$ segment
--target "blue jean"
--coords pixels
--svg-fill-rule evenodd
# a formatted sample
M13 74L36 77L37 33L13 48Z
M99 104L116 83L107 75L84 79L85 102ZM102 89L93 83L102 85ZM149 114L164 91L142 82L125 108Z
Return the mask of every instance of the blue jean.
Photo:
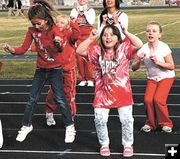
M29 99L26 106L22 123L23 125L28 126L32 125L32 120L34 109L35 103L36 105L38 100L42 89L46 82L49 81L49 83L52 87L53 93L54 93L55 101L56 101L58 106L60 106L64 122L65 126L72 125L73 123L70 107L67 102L64 95L63 87L62 68L60 67L58 68L46 69L38 68L36 69L34 77L32 83L32 87Z

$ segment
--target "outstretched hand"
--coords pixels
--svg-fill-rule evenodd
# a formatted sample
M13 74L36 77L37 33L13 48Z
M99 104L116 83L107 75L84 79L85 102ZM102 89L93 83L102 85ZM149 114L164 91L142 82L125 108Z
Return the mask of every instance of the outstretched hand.
M15 49L8 44L5 44L3 47L3 49L7 52L11 53L11 54L15 53Z
M92 40L96 40L98 36L97 29L93 29L91 32L90 36L88 37Z

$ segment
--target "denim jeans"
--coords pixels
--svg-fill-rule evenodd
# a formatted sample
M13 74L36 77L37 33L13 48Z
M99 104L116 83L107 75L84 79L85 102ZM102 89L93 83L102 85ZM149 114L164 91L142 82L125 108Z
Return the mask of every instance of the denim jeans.
M57 68L47 69L38 68L36 69L34 77L32 83L32 87L29 99L26 106L22 123L23 125L28 126L32 125L32 120L34 109L35 103L36 105L38 100L42 89L46 82L49 81L49 83L52 87L53 93L54 93L55 101L56 101L58 106L60 106L62 114L64 121L65 126L67 126L73 124L73 121L71 113L70 107L67 102L65 98L63 88L62 69L61 67Z

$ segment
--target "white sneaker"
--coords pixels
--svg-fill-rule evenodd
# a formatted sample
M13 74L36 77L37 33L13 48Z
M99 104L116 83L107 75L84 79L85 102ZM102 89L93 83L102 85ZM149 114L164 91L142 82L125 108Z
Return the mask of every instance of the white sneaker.
M0 119L0 148L2 148L3 144L3 137L2 124Z
M20 131L18 131L18 136L17 134L16 140L20 142L24 141L27 135L33 130L33 126L32 125L30 126L22 126Z
M66 127L65 138L65 143L72 143L75 139L76 132L75 129L74 124L71 125Z
M172 132L172 128L171 128L167 126L163 126L162 129L163 132L170 133Z
M87 82L88 81L82 81L77 85L80 86L86 86Z
M87 82L87 86L92 87L94 87L94 82L89 80Z
M150 126L145 124L141 129L141 131L143 131L147 133L151 131L151 127Z
M49 126L56 125L56 122L53 116L53 113L47 113L46 111L46 124Z

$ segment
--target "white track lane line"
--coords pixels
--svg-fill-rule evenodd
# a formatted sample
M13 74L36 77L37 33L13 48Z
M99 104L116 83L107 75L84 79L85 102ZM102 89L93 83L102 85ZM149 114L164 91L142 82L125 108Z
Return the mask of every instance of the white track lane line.
M69 151L69 148L68 150L60 151L40 151L24 150L0 150L0 152L5 153L29 153L44 154L68 154L83 155L97 155L100 153L96 152L83 152ZM149 156L160 157L164 157L165 155L166 154L162 154L146 153L134 153L134 156ZM122 155L122 153L112 152L111 151L111 155Z

